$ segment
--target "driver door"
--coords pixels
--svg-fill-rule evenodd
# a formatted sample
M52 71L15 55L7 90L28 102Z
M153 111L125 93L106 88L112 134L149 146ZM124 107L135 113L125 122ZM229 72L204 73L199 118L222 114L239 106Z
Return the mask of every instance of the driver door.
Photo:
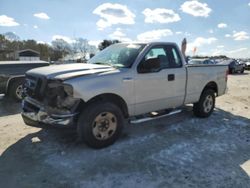
M137 114L141 114L153 111L156 109L164 109L166 106L166 97L170 91L166 91L168 81L167 78L166 74L166 70L161 68L166 64L168 64L167 58L167 54L163 46L155 46L150 49L138 66L137 71L135 82L135 93L136 99L135 113ZM162 67L158 70L150 70L147 72L143 73L139 73L140 65L141 64L145 61L151 58L159 58L160 60L160 66Z
M185 69L182 64L180 57L176 49L176 47L172 46L163 45L161 46L153 46L146 54L142 60L139 64L137 68L137 72L135 76L135 113L136 115L150 112L169 108L173 108L182 104L184 100L185 89L186 75ZM160 68L157 70L153 69L146 72L140 73L140 65L144 63L148 58L158 58L160 62Z

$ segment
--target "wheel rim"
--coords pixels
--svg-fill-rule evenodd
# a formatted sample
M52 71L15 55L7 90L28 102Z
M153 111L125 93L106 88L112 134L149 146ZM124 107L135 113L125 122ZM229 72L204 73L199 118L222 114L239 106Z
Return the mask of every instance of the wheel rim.
M92 131L95 138L99 140L106 140L113 136L117 128L117 119L115 115L113 113L109 112L103 112L96 116L92 125Z
M213 106L213 97L210 95L208 95L205 99L203 104L204 110L207 114L208 113L212 110Z
M16 95L18 99L22 99L23 86L21 85L19 85L16 90Z

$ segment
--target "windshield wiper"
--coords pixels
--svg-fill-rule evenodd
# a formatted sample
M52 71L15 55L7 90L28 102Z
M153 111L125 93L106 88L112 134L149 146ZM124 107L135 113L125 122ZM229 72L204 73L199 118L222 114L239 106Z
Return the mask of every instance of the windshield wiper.
M113 67L117 68L116 67L114 64L102 62L96 62L92 64L104 65L107 65Z
M96 62L94 63L93 64L105 65L107 63L99 62Z

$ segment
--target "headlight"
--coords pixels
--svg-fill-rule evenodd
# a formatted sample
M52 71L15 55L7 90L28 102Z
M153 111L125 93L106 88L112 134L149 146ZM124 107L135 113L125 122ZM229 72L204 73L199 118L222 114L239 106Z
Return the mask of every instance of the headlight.
M64 89L65 93L69 96L73 96L73 87L72 86L67 84L63 84Z
M50 80L47 86L47 90L46 95L48 100L48 104L53 107L63 108L70 109L76 104L79 99L74 99L73 96L73 88L70 84L66 84L60 81L52 80L51 82Z
M52 81L48 83L48 89L49 91L53 90L55 92L52 92L58 95L61 96L64 94L66 94L68 96L73 96L73 87L71 85L62 83L63 82L57 81Z

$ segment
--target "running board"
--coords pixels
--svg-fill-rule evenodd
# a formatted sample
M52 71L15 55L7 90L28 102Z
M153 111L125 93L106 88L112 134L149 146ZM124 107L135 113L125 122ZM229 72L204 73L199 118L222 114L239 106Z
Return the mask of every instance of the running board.
M183 111L179 109L180 110L176 110L166 114L160 115L153 117L145 117L140 119L130 120L130 123L135 124L141 123L154 120L169 116L177 114Z

